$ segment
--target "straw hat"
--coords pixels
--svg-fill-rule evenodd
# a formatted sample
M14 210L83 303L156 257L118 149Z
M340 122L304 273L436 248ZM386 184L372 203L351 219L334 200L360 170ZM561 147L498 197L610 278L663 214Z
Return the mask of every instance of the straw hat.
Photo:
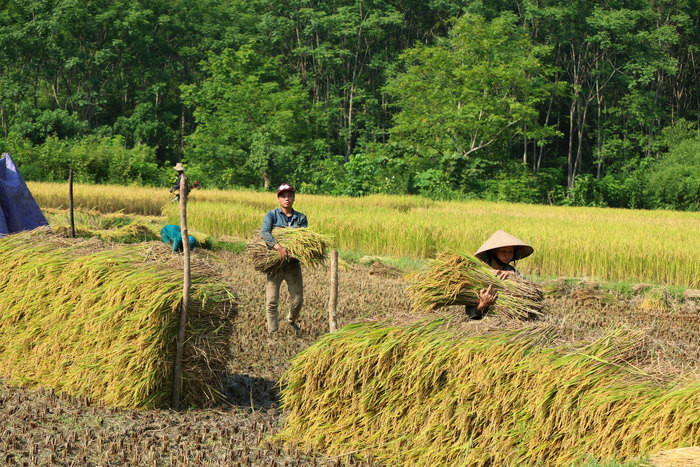
M516 248L515 260L519 260L532 254L534 251L533 247L532 247L521 240L501 230L497 230L491 237L482 244L475 254L475 256L485 262L488 262L488 252L503 247L512 247Z
M179 172L184 171L184 167L182 163L181 162L177 162L174 168L174 170L175 170Z

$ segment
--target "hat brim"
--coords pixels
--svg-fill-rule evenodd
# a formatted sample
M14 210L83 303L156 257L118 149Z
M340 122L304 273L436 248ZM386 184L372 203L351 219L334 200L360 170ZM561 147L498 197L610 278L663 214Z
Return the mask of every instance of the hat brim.
M516 251L514 259L519 260L529 256L534 253L534 248L521 240L503 231L498 230L485 242L481 246L474 255L481 260L488 263L488 253L497 249L507 247L513 247Z

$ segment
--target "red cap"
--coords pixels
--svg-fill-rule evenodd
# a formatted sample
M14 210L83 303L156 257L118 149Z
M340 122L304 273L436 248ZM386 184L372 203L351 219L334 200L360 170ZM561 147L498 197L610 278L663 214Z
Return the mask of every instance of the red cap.
M283 192L285 191L289 191L293 193L295 193L295 191L293 187L290 184L284 183L278 187L277 192L278 195Z

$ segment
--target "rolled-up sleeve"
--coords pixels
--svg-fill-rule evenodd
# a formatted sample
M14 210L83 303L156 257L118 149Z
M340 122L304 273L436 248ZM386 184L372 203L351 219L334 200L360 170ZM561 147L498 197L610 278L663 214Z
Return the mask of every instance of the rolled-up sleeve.
M274 226L274 211L270 211L265 215L262 226L260 230L260 236L263 241L271 248L277 243L271 233Z

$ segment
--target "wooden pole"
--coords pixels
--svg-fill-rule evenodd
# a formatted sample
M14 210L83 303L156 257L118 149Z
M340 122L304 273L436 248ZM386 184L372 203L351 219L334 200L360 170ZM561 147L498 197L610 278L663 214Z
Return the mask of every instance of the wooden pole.
M186 205L187 201L187 190L188 182L184 170L181 174L179 191L180 195L179 199L181 226L181 231L184 260L184 273L182 305L180 315L175 361L173 395L173 409L179 410L182 385L182 361L185 338L185 332L187 321L190 283L190 249L188 232L187 227Z
M72 168L69 168L69 212L70 220L71 234L71 238L75 238L74 212L73 193L73 172Z
M338 289L338 250L333 250L330 255L331 262L330 267L330 283L329 314L329 327L331 333L337 330L337 311Z

